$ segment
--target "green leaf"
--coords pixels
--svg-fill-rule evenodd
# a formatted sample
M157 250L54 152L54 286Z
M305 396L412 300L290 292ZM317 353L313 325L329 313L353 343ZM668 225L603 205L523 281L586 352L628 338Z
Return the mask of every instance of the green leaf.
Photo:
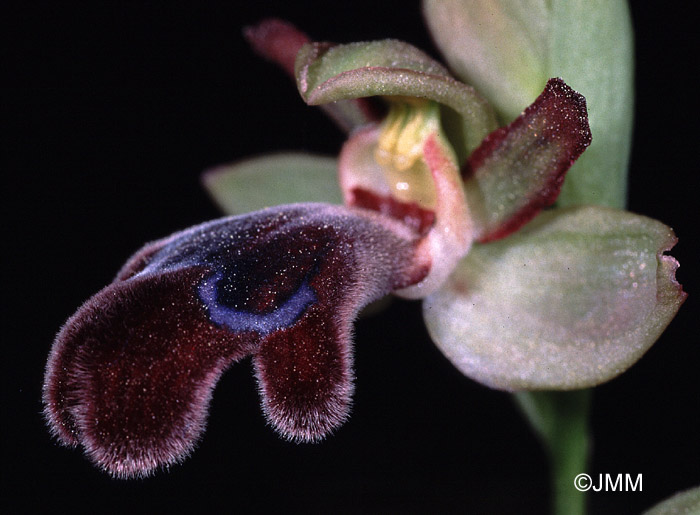
M548 78L553 77L547 71L549 11L545 0L500 1L496 0L426 0L423 4L424 16L436 44L457 76L474 87L490 101L505 121L511 121L538 96Z
M696 515L700 514L700 487L696 487L678 493L658 504L649 510L644 512L644 515Z
M686 296L675 279L677 260L663 254L675 244L676 239L671 229L652 219L608 208L584 207L545 212L518 233L499 241L474 247L442 289L428 297L424 303L424 315L429 332L439 348L464 374L491 387L508 390L575 389L596 385L617 376L638 360L655 341L676 313Z
M447 106L457 112L462 118L463 143L468 154L478 145L484 137L497 127L495 116L489 105L473 88L455 80L444 67L413 46L396 40L383 40L334 46L327 43L308 44L301 48L296 60L296 72L298 88L305 101L311 105L318 105L341 100L374 96L404 96L430 99Z
M251 158L241 162L216 168L205 173L201 178L205 188L220 208L227 214L232 215L245 213L276 205L304 202L327 202L342 205L342 197L337 177L337 162L336 158L297 153L284 153Z

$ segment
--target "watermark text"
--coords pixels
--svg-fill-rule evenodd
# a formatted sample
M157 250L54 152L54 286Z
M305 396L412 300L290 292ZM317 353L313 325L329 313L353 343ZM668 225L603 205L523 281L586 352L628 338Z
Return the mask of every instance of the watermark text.
M643 485L642 474L624 474L620 473L616 474L599 474L597 478L591 476L587 474L583 473L577 475L574 479L574 485L577 490L584 492L591 490L595 492L605 491L606 492L641 492Z

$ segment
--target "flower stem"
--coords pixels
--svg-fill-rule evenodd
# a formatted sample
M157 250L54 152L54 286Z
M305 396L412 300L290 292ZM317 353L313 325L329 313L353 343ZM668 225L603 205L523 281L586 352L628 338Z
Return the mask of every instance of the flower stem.
M583 515L585 511L585 493L575 489L574 479L577 475L586 471L589 446L589 415L591 403L591 390L564 391L553 391L531 392L519 392L515 394L516 401L535 431L541 439L549 456L551 480L553 491L552 514Z

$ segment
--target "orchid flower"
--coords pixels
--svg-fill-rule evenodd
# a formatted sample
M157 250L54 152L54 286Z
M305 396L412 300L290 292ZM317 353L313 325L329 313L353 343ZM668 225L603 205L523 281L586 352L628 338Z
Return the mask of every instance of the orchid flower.
M293 75L304 101L321 106L349 135L337 160L300 154L263 157L210 171L203 181L216 200L232 216L198 225L146 245L129 259L112 282L78 309L57 335L48 361L44 389L45 413L54 435L66 446L81 446L92 461L117 478L144 476L187 457L204 430L209 402L218 378L234 363L251 355L266 420L284 439L314 443L340 427L349 416L353 390L352 324L363 306L388 294L423 300L425 321L435 343L462 373L491 387L507 390L575 389L599 384L620 374L642 356L674 316L685 296L675 278L676 260L665 254L677 241L671 229L657 221L615 209L587 206L541 211L555 203L568 169L592 142L585 99L559 78L551 78L531 105L500 129L496 111L475 89L453 77L448 69L411 45L393 40L341 45L314 42L288 23L270 19L245 32L254 49ZM276 207L270 196L286 198Z

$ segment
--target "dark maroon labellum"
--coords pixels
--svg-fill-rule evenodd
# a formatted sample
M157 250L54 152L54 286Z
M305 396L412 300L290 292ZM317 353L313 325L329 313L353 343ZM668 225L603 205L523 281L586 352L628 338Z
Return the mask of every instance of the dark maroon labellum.
M299 204L206 223L148 245L131 258L112 283L90 299L69 319L56 338L48 361L44 389L45 414L53 432L66 446L81 445L92 461L118 478L141 476L186 457L204 430L209 401L218 378L233 363L252 354L264 411L271 425L285 438L297 441L317 441L336 428L347 418L353 389L352 380L351 324L358 311L367 303L391 291L419 282L428 272L416 256L418 240L410 229L370 212L320 204Z

